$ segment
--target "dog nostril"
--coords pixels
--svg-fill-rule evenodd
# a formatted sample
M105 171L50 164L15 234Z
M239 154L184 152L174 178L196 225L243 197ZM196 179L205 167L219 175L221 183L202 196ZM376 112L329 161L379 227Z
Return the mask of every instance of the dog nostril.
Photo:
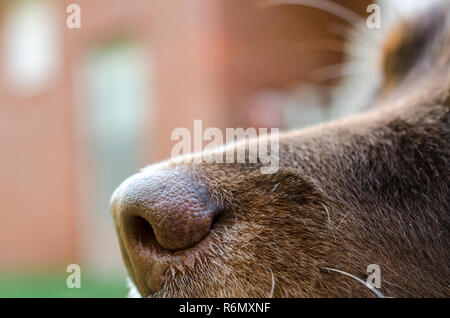
M152 227L148 221L143 218L139 216L131 216L125 226L130 229L129 236L130 234L130 239L133 243L143 247L144 248L152 248L158 244Z
M215 215L211 223L211 227L209 228L213 229L216 224L219 223L219 219L223 216L222 215L223 208L220 208Z
M154 172L150 175L138 174L123 183L115 192L112 199L111 208L119 230L131 244L153 245L157 244L164 249L173 250L184 249L194 245L205 237L209 232L214 219L220 211L212 201L206 188L184 175L171 171L165 170Z

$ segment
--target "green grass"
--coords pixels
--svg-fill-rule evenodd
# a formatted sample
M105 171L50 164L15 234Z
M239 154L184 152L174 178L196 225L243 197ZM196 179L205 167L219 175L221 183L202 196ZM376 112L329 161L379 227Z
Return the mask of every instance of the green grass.
M0 298L11 297L45 297L62 297L66 298L79 297L105 297L110 298L125 297L127 293L127 289L125 281L125 277L118 276L106 277L103 275L81 275L81 288L69 289L66 285L66 279L69 274L63 273L40 273L0 273Z

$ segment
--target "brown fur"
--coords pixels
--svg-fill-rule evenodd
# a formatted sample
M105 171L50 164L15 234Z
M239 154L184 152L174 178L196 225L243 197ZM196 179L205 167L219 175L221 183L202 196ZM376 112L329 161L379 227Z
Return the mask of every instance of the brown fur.
M150 174L155 170L180 171L207 188L213 201L224 206L224 210L205 239L189 249L169 253L165 259L168 265L160 290L150 295L139 282L135 282L143 296L198 297L268 297L272 287L272 272L274 279L274 297L373 297L373 293L358 281L325 268L337 269L364 279L368 276L365 270L369 264L378 264L381 269L381 294L393 297L448 297L450 255L449 250L450 168L450 15L448 6L441 7L415 22L402 24L385 45L385 82L381 91L384 98L374 102L375 108L364 114L282 135L280 139L280 168L276 174L260 174L259 164L176 164L169 161L144 169L142 174ZM126 260L129 248L121 240ZM119 232L122 225L115 214Z

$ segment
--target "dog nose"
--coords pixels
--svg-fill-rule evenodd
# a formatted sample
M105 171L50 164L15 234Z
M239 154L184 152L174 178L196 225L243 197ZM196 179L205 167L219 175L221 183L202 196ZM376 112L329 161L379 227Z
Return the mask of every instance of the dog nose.
M115 191L111 200L111 210L121 239L126 241L125 244L140 244L151 241L163 248L169 250L175 250L184 249L194 245L205 237L209 232L214 218L220 210L214 205L206 188L183 174L168 170L154 171L149 175L142 173L137 174L124 181Z

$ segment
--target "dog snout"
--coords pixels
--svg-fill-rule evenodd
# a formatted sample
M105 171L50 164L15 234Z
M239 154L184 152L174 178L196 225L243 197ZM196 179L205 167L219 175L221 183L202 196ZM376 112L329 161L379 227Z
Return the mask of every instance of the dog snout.
M149 173L139 173L125 180L115 191L111 199L110 206L116 226L124 260L130 275L143 295L147 296L161 289L163 285L165 274L172 259L177 251L185 250L203 240L209 233L215 217L221 210L212 201L207 189L191 178L181 173L168 170L162 170Z

